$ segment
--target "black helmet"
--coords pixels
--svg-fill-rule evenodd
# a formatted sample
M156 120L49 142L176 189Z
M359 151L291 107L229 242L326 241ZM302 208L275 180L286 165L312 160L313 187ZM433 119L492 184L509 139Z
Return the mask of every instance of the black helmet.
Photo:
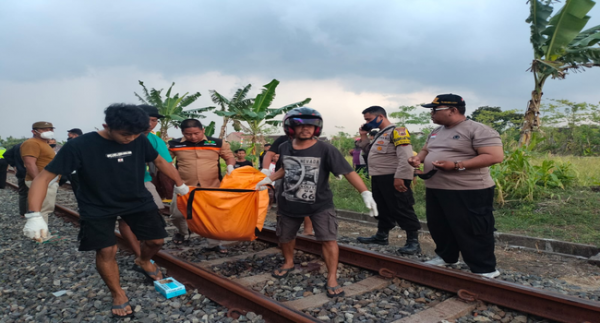
M284 133L285 132L287 136L294 137L294 127L301 125L311 125L315 126L314 136L319 137L322 131L323 121L321 115L318 111L308 107L301 107L290 110L284 117L283 122Z

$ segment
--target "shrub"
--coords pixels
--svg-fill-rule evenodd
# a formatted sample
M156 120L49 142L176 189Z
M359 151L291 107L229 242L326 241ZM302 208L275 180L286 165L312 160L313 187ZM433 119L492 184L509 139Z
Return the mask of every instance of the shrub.
M549 158L544 159L539 166L532 164L532 157L528 148L518 148L511 152L506 152L504 161L500 164L495 165L491 167L491 174L496 184L496 189L497 195L496 202L502 205L506 203L508 199L514 199L532 201L536 198L549 193L550 189L558 188L562 189L575 184L576 175L572 163L559 163Z

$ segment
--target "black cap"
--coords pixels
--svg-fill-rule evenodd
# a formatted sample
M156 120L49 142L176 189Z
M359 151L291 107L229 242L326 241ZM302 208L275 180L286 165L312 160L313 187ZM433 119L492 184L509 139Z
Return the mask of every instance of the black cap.
M432 108L440 106L463 107L465 106L465 102L463 98L461 96L453 94L443 94L436 96L436 98L430 104L426 104L420 105L426 108Z
M155 117L161 119L159 118L164 118L164 115L159 114L159 112L157 108L153 106L149 105L139 105L138 107L145 111L150 117Z
M74 129L71 129L66 132L71 133L72 133L76 134L80 136L84 134L83 133L81 129L77 128L72 128Z

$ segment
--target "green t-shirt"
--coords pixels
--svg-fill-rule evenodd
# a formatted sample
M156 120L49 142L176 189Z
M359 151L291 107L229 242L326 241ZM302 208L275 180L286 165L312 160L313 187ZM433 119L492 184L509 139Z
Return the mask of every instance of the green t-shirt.
M172 159L168 149L165 143L162 139L155 135L151 133L149 133L147 137L153 148L157 151L160 156L164 158L168 163L172 162ZM144 182L149 182L153 179L152 178L148 170L148 168L147 167L145 173L144 178Z

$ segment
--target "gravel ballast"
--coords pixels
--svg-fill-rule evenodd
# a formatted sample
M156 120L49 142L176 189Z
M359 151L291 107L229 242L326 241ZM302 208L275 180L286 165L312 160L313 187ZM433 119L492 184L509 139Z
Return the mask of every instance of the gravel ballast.
M46 244L38 244L25 238L21 232L26 220L18 215L18 194L10 189L0 190L0 281L0 322L106 322L112 320L111 307L112 299L108 289L95 269L95 252L77 252L78 244L77 240L78 228L53 215L49 216L49 226L53 235L60 235L64 240ZM122 321L155 322L264 322L261 316L249 313L247 318L243 316L236 320L226 317L227 309L211 301L194 290L188 290L187 294L167 300L155 290L152 284L146 281L140 273L130 270L134 260L131 254L119 251L117 255L121 278L121 284L128 296L135 315L134 319L122 319Z
M110 318L110 294L95 269L94 253L77 251L77 238L78 229L54 216L50 216L50 231L67 239L55 243L40 245L26 239L22 234L22 228L25 222L18 214L16 191L0 190L0 227L2 231L0 243L0 276L2 280L0 287L0 322L57 322L104 321ZM303 312L324 321L333 322L390 322L420 311L451 296L447 293L395 279L386 289L360 296L335 298L322 306L308 309ZM155 291L153 287L145 282L142 274L129 270L134 257L125 252L119 252L117 258L121 271L121 282L129 297L132 307L136 313L134 321L151 322L261 322L262 318L252 312L236 321L225 317L227 310L194 291L189 291L186 295L167 300ZM300 267L307 263L321 263L319 270L292 273L285 279L273 279L258 292L280 301L294 300L324 292L325 268L320 257L296 251L296 262ZM564 280L499 269L503 273L498 279L595 301L600 299L600 291L587 289ZM231 279L271 272L282 263L281 254L264 257L251 257L210 267L216 272ZM483 304L472 313L455 321L459 322L550 322L539 318L490 305ZM193 237L188 246L194 248L183 251L179 254L193 263L227 256L203 251L204 239ZM347 285L376 274L341 264L339 268L340 284ZM274 246L263 242L253 241L228 247L231 256L260 251ZM340 232L339 242L395 256L396 246L360 245L354 237L345 236ZM72 193L60 190L60 202L72 199ZM409 258L422 261L430 260L427 255L409 256ZM451 268L468 272L468 268L462 264ZM64 295L55 297L52 293L65 290ZM600 270L592 275L600 276Z

